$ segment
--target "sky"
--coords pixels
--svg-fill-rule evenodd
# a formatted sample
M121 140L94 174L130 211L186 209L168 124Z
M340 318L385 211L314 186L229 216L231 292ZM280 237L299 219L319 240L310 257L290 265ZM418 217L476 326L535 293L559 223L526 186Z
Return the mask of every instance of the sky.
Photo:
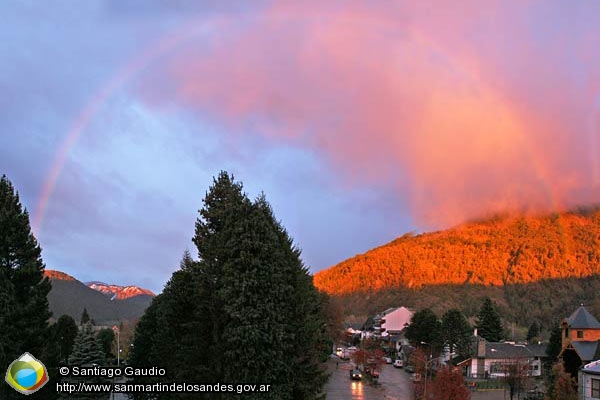
M242 182L250 198L264 191L276 214L295 241L312 273L410 232L438 230L490 214L558 210L600 202L600 2L464 0L460 2L398 1L248 1L118 0L75 2L25 0L0 4L0 173L10 178L27 210L47 268L64 271L83 281L139 285L159 293L187 250L197 255L191 239L202 200L215 175L225 169Z

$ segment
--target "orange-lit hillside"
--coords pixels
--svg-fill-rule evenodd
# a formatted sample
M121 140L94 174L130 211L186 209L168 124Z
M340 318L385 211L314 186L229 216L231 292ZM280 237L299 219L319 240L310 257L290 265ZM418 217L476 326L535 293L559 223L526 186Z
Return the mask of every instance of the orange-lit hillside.
M466 283L496 285L507 283L529 283L545 278L582 277L600 273L600 208L592 210L535 217L516 217L496 218L481 222L469 223L444 231L414 235L407 234L390 243L344 261L315 275L314 282L318 288L332 294L344 294L398 287L417 287L434 284L461 284Z

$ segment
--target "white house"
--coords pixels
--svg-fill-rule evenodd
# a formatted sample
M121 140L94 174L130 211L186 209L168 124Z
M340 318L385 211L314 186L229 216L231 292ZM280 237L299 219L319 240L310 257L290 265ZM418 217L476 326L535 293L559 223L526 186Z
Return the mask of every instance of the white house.
M541 376L542 368L542 358L545 357L545 345L528 345L516 344L508 342L488 342L484 339L480 337L476 337L476 344L474 356L456 364L464 368L466 376L482 378L486 377L502 377L506 375L510 369L509 366L516 366L521 369L523 374L529 376Z
M600 359L587 364L582 367L579 372L578 387L579 385L579 399L584 400L600 399Z

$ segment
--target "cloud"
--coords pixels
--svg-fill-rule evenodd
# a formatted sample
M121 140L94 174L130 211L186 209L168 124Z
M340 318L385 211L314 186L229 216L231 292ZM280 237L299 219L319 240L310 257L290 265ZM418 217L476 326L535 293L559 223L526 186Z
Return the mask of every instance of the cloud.
M341 184L355 188L364 184L388 185L400 195L408 197L415 216L425 225L447 225L486 214L511 210L546 210L597 201L600 191L598 166L600 69L598 4L583 1L576 5L542 2L469 1L447 5L341 2L279 2L248 17L220 18L209 35L192 37L161 66L148 73L140 91L156 105L173 101L194 111L200 118L214 120L240 135L249 131L260 132L270 140L315 149L345 178ZM157 76L162 78L161 93L151 91Z

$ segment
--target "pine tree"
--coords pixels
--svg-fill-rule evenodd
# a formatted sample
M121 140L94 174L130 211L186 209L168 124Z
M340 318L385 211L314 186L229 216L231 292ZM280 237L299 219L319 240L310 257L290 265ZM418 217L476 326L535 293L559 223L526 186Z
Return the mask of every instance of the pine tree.
M546 351L547 358L550 363L554 363L558 360L558 356L562 348L562 330L557 324L551 331L548 345Z
M291 389L292 399L308 399L315 398L319 393L327 378L323 363L327 358L329 353L327 325L325 324L328 298L326 294L320 294L313 285L311 276L301 260L301 250L294 245L293 241L280 222L276 220L271 207L262 193L253 204L264 214L278 238L278 247L282 252L282 263L278 268L279 275L284 279L282 283L286 286L287 295L281 300L283 312L287 315L285 327L287 347L283 350L289 355L290 363L288 385Z
M312 283L312 279L300 258L300 253L281 225L274 217L270 206L262 195L252 203L242 190L242 185L223 171L214 181L204 199L193 240L198 250L198 262L185 253L179 270L174 273L161 295L154 300L136 329L132 361L136 365L159 365L169 370L169 378L182 381L265 383L271 384L270 393L249 394L244 397L267 399L312 399L317 397L326 378L321 357L326 353L326 326L323 320L325 302ZM213 393L208 398L227 398L231 396Z
M538 340L538 339L540 332L540 328L536 321L534 321L530 326L527 333L526 340L531 343L534 341Z
M435 313L431 309L427 308L418 311L414 314L409 325L407 326L405 336L413 345L420 346L424 343L432 349L439 348L442 343L441 325Z
M72 351L75 339L79 331L77 325L75 321L71 316L67 315L63 315L57 320L56 327L56 337L60 344L60 351L61 361L68 359Z
M87 308L84 308L82 314L81 318L80 319L80 325L83 325L89 322L90 322L90 317L88 313Z
M48 332L48 320L51 315L49 310L47 296L51 288L49 280L44 277L44 266L41 256L41 249L31 231L28 212L23 209L18 196L9 180L3 175L0 179L0 332L0 365L6 366L26 351L40 358L45 350ZM8 399L20 396L5 384L0 389L0 397Z
M449 309L442 317L441 325L443 342L448 346L451 353L456 352L461 355L465 356L469 355L472 336L472 327L461 312L456 309Z
M85 366L87 367L95 365L101 366L105 364L105 359L104 352L91 323L89 322L82 325L76 338L73 346L72 353L69 358L69 365ZM86 377L70 377L69 382L77 384L78 379L89 383L102 383L107 380L102 377ZM97 393L77 393L77 398L106 399L108 395Z
M115 334L112 328L105 328L100 330L97 334L97 338L101 345L105 358L112 358L116 357L112 353L112 346L115 341Z
M489 297L486 297L478 314L476 324L478 330L478 334L482 337L491 342L499 342L503 337L503 329L501 320L495 304Z
M74 342L72 352L69 358L69 364L76 365L90 365L94 364L103 365L105 361L104 353L101 345L92 327L90 322L83 324Z

